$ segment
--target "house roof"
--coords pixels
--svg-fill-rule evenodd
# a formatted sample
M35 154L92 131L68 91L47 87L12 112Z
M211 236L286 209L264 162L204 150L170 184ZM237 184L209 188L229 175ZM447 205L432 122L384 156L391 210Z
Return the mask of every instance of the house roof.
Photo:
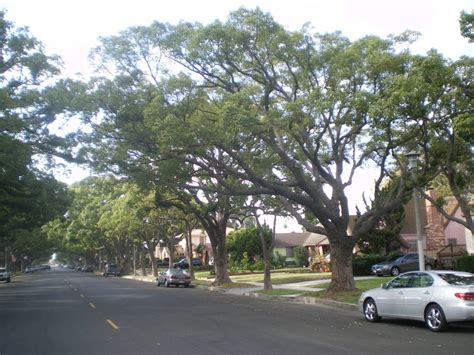
M329 243L326 236L319 234L307 232L302 232L298 233L292 232L294 233L276 233L275 235L274 246L277 248L281 248L301 246L328 245Z
M303 246L304 243L309 236L310 234L309 232L305 232L297 233L294 232L290 233L277 233L275 234L274 245L275 247L280 248L300 246Z
M329 245L329 242L327 236L321 234L311 233L304 243L303 242L303 246L310 246L325 245Z

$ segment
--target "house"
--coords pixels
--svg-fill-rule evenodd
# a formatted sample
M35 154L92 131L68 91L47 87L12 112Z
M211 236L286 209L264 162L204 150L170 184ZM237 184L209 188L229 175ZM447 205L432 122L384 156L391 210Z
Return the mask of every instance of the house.
M307 232L277 233L275 235L273 253L285 256L287 264L295 264L294 251L295 247L304 247L308 249L309 255L325 255L329 253L329 241L325 235Z
M457 250L465 250L469 253L474 253L472 235L470 230L459 224L444 217L431 202L425 199L420 199L420 217L423 228L422 235L425 254L436 257L438 253L449 246L455 246ZM404 224L400 233L403 238L410 246L410 250L416 251L417 232L416 227L414 202L411 199L405 207L405 215ZM445 210L452 216L462 219L463 215L455 198L451 197L446 199ZM436 200L436 192L433 190L426 191L432 199Z
M211 243L209 238L207 234L204 229L194 229L191 233L191 248L193 257L201 258L204 264L208 264L210 259L213 257L213 253ZM187 245L183 233L175 237L176 241L175 246L175 256L187 256ZM169 258L170 253L167 247L162 245L158 245L155 250L155 256L159 259ZM202 245L202 251L198 254L196 248L200 245ZM231 228L227 228L226 235L227 235L234 230Z

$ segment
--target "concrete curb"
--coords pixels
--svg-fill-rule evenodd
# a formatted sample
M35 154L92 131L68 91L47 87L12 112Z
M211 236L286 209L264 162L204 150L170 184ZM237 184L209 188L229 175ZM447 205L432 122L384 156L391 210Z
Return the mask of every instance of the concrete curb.
M224 294L228 294L236 296L242 296L258 298L264 300L270 300L283 301L291 303L303 304L310 305L323 305L347 310L358 311L358 306L354 304L330 300L294 295L267 295L261 294L254 292L232 293L230 289L212 286L208 287L207 286L197 285L196 288L206 289L213 292L219 292Z
M198 285L194 284L193 287L214 292L218 292L224 294L258 298L264 300L268 300L283 301L293 303L311 305L321 305L333 307L341 309L356 311L358 310L358 305L336 301L296 295L268 295L260 294L255 292L257 287L248 289L248 292L243 289L239 289L225 288L217 286L212 286ZM124 278L146 282L154 282L154 278L137 276L135 277L128 275L122 277ZM258 287L259 291L262 287Z
M359 306L353 304L342 302L317 298L291 295L285 296L280 296L264 295L256 293L247 293L243 296L247 296L254 297L269 300L274 300L285 301L293 303L312 305L324 305L333 307L338 308L357 311Z

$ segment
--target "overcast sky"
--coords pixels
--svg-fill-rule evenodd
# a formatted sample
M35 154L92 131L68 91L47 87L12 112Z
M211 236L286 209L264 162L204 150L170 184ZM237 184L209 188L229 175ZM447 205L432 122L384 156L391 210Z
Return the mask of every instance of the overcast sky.
M271 13L276 20L291 30L300 29L304 23L308 22L312 24L316 32L329 32L340 31L351 39L356 39L369 34L374 34L384 37L390 34L397 34L408 29L420 32L423 36L412 48L413 52L424 53L431 48L435 48L453 60L464 54L474 55L474 45L468 43L460 34L458 21L461 10L472 11L474 7L474 1L468 0L281 0L94 0L1 0L0 7L7 10L7 18L15 22L17 26L29 26L31 33L44 43L49 54L59 54L65 62L65 73L69 75L79 72L87 75L90 71L87 58L90 49L97 45L97 37L113 35L131 26L140 25L148 25L155 20L163 22L176 23L182 20L208 23L217 19L225 20L229 12L243 6L249 8L259 7L263 10Z
M385 37L390 34L398 34L408 29L420 32L422 37L409 48L416 53L424 53L433 47L445 56L454 60L463 55L474 56L474 44L469 44L467 40L460 36L459 17L462 10L470 12L474 9L474 0L288 0L95 0L1 0L0 7L7 10L7 19L14 22L18 26L28 26L31 33L45 45L47 53L60 55L65 62L64 74L69 75L80 73L86 76L92 73L87 60L88 52L98 44L97 37L114 35L131 26L151 24L155 20L174 24L180 21L208 23L218 19L224 21L230 12L242 6L249 8L260 7L263 11L270 12L276 20L290 30L298 30L307 22L311 23L315 32L329 32L340 31L346 36L354 40L369 34ZM360 200L360 194L372 181L365 171L364 177L359 177L363 183L355 184L350 194L357 197L352 199L353 203ZM73 173L68 176L63 175L60 179L67 182L76 181L86 175L79 169L73 169ZM279 223L281 231L300 230L293 221L288 221L288 229L283 228L283 222Z

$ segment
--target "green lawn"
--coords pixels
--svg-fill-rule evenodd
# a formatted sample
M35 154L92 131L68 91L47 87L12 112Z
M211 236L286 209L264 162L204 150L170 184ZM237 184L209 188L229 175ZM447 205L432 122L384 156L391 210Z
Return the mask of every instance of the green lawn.
M292 273L282 272L272 272L271 276L272 284L278 285L280 284L301 282L308 281L326 279L331 279L331 273L307 273L309 272L298 273L290 272ZM232 281L239 282L263 282L263 273L256 273L255 274L237 275L231 276Z
M258 293L270 295L289 295L300 294L306 297L311 297L334 300L348 303L357 304L360 294L364 291L373 288L380 287L381 284L389 281L393 277L380 277L372 279L360 280L355 280L357 291L334 293L328 293L325 291L303 292L289 289L278 289L257 291ZM314 280L331 279L331 273L316 273L308 272L307 269L286 269L272 272L272 284L279 285L289 283L295 283ZM263 282L263 273L254 273L242 275L230 275L233 283L222 287L244 287L244 283L257 282ZM211 278L209 271L195 272L196 278ZM324 283L308 287L328 289L330 282ZM204 281L203 284L208 284L209 282Z
M325 291L307 292L302 295L308 297L313 297L325 299L329 299L353 304L357 304L361 293L369 289L380 287L381 284L389 281L394 277L379 277L379 278L363 280L356 280L355 283L357 290L349 292L328 293ZM328 288L330 283L323 283L312 287L324 288Z
M390 281L394 277L378 277L378 278L362 280L355 280L356 286L359 290L364 291L369 289L378 287L383 283ZM310 286L310 287L315 288L322 288L326 289L330 286L330 282L326 282L328 283L317 284L319 285Z
M381 284L388 281L392 279L392 277L385 277L381 278L362 280L355 280L357 290L349 292L329 293L325 291L303 292L295 290L285 289L263 290L257 292L262 294L279 296L283 295L287 295L300 294L305 297L312 297L324 299L336 300L336 301L354 304L357 304L359 297L362 292L372 288L380 287ZM310 287L317 288L323 288L325 289L329 287L330 283L329 282L321 284Z
M301 295L301 291L288 289L274 289L270 290L262 290L255 292L257 293L267 295L279 296L290 295Z

